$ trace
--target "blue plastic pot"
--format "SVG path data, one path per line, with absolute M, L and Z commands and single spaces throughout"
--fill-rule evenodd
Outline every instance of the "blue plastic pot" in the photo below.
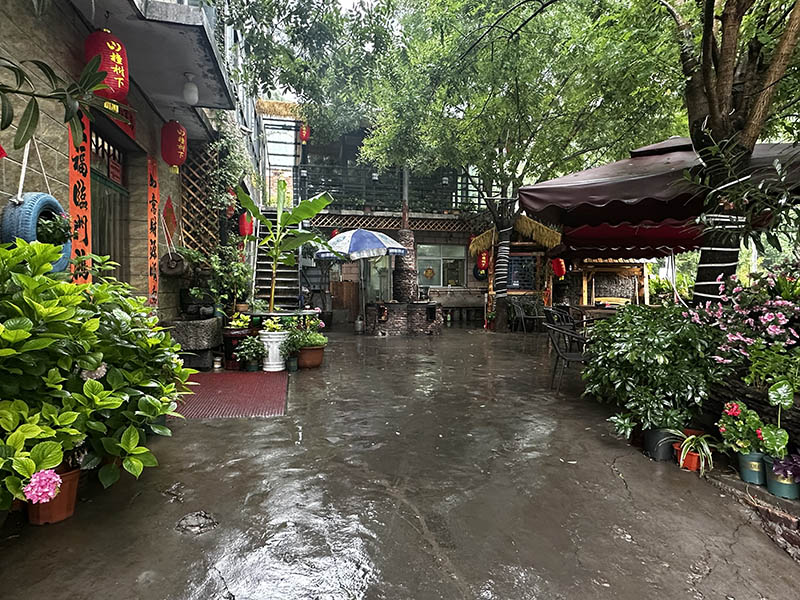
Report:
M 768 491 L 775 496 L 787 499 L 794 500 L 800 498 L 800 485 L 794 482 L 794 478 L 780 476 L 774 473 L 773 468 L 773 457 L 765 455 L 763 461 L 766 472 L 766 482 Z
M 760 485 L 764 485 L 766 481 L 765 474 L 765 467 L 763 461 L 764 454 L 760 452 L 738 453 L 738 462 L 740 478 L 745 482 Z

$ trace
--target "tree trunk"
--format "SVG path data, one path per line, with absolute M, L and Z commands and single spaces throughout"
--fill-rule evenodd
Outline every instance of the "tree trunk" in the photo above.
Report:
M 498 229 L 498 244 L 497 257 L 495 263 L 495 275 L 494 279 L 495 299 L 495 330 L 499 332 L 508 332 L 508 320 L 507 289 L 509 258 L 511 234 L 513 229 L 513 219 L 509 220 L 505 219 L 498 219 L 497 227 Z

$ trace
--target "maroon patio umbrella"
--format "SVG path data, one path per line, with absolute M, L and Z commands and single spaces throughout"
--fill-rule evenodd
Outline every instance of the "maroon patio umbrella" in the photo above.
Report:
M 676 138 L 632 151 L 630 158 L 521 188 L 519 192 L 520 205 L 530 217 L 564 226 L 561 255 L 607 257 L 652 257 L 700 247 L 701 231 L 690 223 L 702 213 L 705 191 L 688 179 L 687 172 L 700 166 L 700 161 L 688 138 Z M 776 159 L 786 162 L 794 158 L 798 150 L 793 144 L 758 144 L 753 153 L 750 170 L 767 173 Z

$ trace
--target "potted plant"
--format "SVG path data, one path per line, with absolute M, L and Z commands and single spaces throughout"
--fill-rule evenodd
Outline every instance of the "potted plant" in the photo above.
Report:
M 793 454 L 784 458 L 773 461 L 772 473 L 768 475 L 768 488 L 770 492 L 781 497 L 789 499 L 798 499 L 800 496 L 800 454 Z M 781 493 L 777 494 L 772 489 L 778 489 Z M 769 481 L 773 482 L 772 488 L 769 488 Z
M 690 430 L 670 430 L 669 432 L 676 441 L 672 443 L 679 466 L 684 469 L 691 471 L 698 471 L 701 476 L 713 469 L 713 452 L 719 449 L 719 442 L 712 435 Z
M 745 482 L 763 486 L 766 481 L 763 461 L 762 442 L 764 425 L 756 411 L 748 408 L 744 402 L 729 402 L 724 405 L 722 414 L 717 424 L 724 446 L 737 453 L 739 472 L 740 478 Z
M 259 338 L 264 346 L 265 350 L 265 356 L 263 364 L 263 370 L 269 372 L 278 372 L 285 369 L 285 360 L 281 351 L 282 344 L 286 341 L 290 334 L 290 330 L 291 324 L 278 317 L 274 317 L 265 321 L 263 329 L 259 333 Z
M 240 363 L 244 361 L 244 370 L 250 372 L 254 372 L 259 370 L 261 361 L 265 354 L 265 348 L 263 343 L 255 336 L 250 335 L 241 340 L 238 344 L 234 353 L 235 357 Z
M 792 381 L 785 379 L 780 379 L 770 386 L 768 393 L 769 404 L 777 407 L 777 425 L 766 424 L 762 427 L 761 434 L 762 446 L 765 453 L 762 459 L 765 465 L 767 489 L 774 495 L 786 498 L 796 497 L 797 491 L 794 487 L 794 483 L 779 475 L 774 468 L 774 463 L 786 456 L 789 436 L 787 431 L 781 428 L 781 417 L 783 409 L 789 409 L 793 407 L 795 390 Z
M 281 345 L 281 354 L 286 362 L 286 367 L 289 372 L 296 372 L 298 369 L 298 356 L 301 346 L 301 330 L 296 327 L 291 327 L 289 334 Z
M 328 341 L 327 337 L 316 331 L 306 330 L 301 333 L 299 341 L 300 347 L 298 357 L 298 368 L 316 368 L 322 365 L 324 354 L 324 350 Z
M 225 362 L 225 369 L 230 370 L 239 370 L 241 365 L 235 355 L 238 345 L 246 338 L 250 335 L 250 317 L 239 313 L 235 313 L 226 327 L 223 328 L 223 338 Z

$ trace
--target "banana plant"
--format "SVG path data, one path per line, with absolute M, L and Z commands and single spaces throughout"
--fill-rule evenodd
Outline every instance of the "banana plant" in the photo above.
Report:
M 287 206 L 287 182 L 280 179 L 277 183 L 276 217 L 274 222 L 265 216 L 249 196 L 241 187 L 237 188 L 237 194 L 241 204 L 249 214 L 263 225 L 265 234 L 258 244 L 264 248 L 271 263 L 271 281 L 269 301 L 269 312 L 275 312 L 274 301 L 278 266 L 282 264 L 290 266 L 296 266 L 296 250 L 308 242 L 322 244 L 326 243 L 317 233 L 300 231 L 291 227 L 314 217 L 327 207 L 334 200 L 327 191 L 310 199 L 301 201 L 296 207 Z

